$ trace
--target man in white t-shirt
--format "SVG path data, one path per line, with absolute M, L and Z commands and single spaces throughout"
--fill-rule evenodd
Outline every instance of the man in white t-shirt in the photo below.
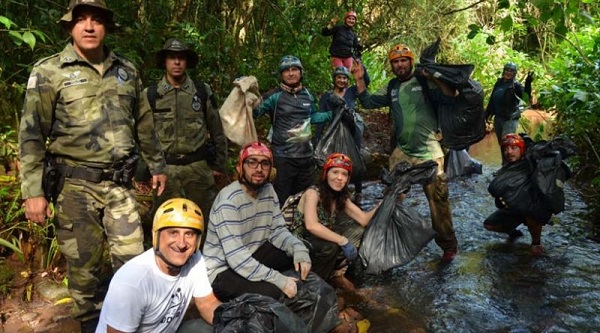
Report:
M 164 202 L 158 209 L 153 220 L 153 248 L 128 261 L 113 277 L 101 311 L 100 318 L 96 333 L 110 332 L 183 332 L 188 329 L 195 332 L 213 332 L 208 324 L 212 324 L 214 311 L 221 303 L 214 295 L 208 278 L 204 258 L 199 250 L 204 224 L 202 212 L 196 204 L 187 199 L 175 198 Z M 192 298 L 203 319 L 187 321 L 182 325 L 182 320 Z

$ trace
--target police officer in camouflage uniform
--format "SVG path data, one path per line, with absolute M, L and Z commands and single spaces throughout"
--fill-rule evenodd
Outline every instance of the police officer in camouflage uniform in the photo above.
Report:
M 227 142 L 218 112 L 215 98 L 209 85 L 200 81 L 194 82 L 186 72 L 186 68 L 194 68 L 198 63 L 198 54 L 190 49 L 180 40 L 171 37 L 156 55 L 157 67 L 165 68 L 165 74 L 156 86 L 144 89 L 145 102 L 141 105 L 143 112 L 153 111 L 155 125 L 168 165 L 168 183 L 163 194 L 153 206 L 157 207 L 169 198 L 185 197 L 196 203 L 203 212 L 209 212 L 216 194 L 215 183 L 215 176 L 219 177 L 225 174 Z M 214 144 L 215 160 L 209 166 L 209 136 Z
M 121 267 L 126 261 L 143 252 L 143 233 L 134 192 L 131 186 L 131 178 L 139 147 L 151 170 L 153 187 L 162 193 L 166 182 L 166 165 L 154 127 L 151 112 L 140 111 L 141 81 L 138 73 L 132 63 L 110 51 L 104 44 L 105 35 L 114 30 L 113 12 L 107 8 L 104 0 L 71 0 L 68 11 L 59 21 L 70 35 L 71 41 L 61 52 L 36 63 L 29 78 L 19 134 L 22 171 L 22 192 L 26 216 L 31 221 L 41 224 L 51 215 L 47 197 L 54 202 L 59 247 L 68 264 L 69 291 L 76 302 L 72 316 L 80 321 L 84 332 L 94 329 L 108 281 L 101 277 L 104 250 L 108 247 L 113 271 Z M 43 182 L 57 184 L 52 188 L 43 186 Z

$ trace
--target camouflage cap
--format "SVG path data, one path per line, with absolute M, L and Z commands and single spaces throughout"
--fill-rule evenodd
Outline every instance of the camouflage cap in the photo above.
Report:
M 193 50 L 189 48 L 185 43 L 175 38 L 169 38 L 166 42 L 161 50 L 156 53 L 156 65 L 160 68 L 164 68 L 165 62 L 166 57 L 169 52 L 180 52 L 185 54 L 187 61 L 187 68 L 194 68 L 198 65 L 199 58 L 198 54 Z
M 65 27 L 73 21 L 73 11 L 77 8 L 81 6 L 87 6 L 96 8 L 100 10 L 104 15 L 106 19 L 105 24 L 109 31 L 113 31 L 120 26 L 114 22 L 114 12 L 107 7 L 105 0 L 70 0 L 70 2 L 67 13 L 63 15 L 59 22 Z

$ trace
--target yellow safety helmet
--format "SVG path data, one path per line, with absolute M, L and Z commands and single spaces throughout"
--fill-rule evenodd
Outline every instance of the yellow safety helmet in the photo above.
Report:
M 202 237 L 200 237 L 204 230 L 204 218 L 201 210 L 195 203 L 188 199 L 180 198 L 174 198 L 166 201 L 158 208 L 154 216 L 152 232 L 153 232 L 153 247 L 156 252 L 159 248 L 159 234 L 160 230 L 171 227 L 188 228 L 197 230 L 199 234 L 196 246 L 196 252 L 199 248 Z

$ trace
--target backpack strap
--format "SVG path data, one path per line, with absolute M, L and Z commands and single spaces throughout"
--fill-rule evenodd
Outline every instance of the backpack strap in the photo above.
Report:
M 148 87 L 147 92 L 147 96 L 151 109 L 153 113 L 156 111 L 156 101 L 158 97 L 157 86 L 158 85 L 152 85 Z

